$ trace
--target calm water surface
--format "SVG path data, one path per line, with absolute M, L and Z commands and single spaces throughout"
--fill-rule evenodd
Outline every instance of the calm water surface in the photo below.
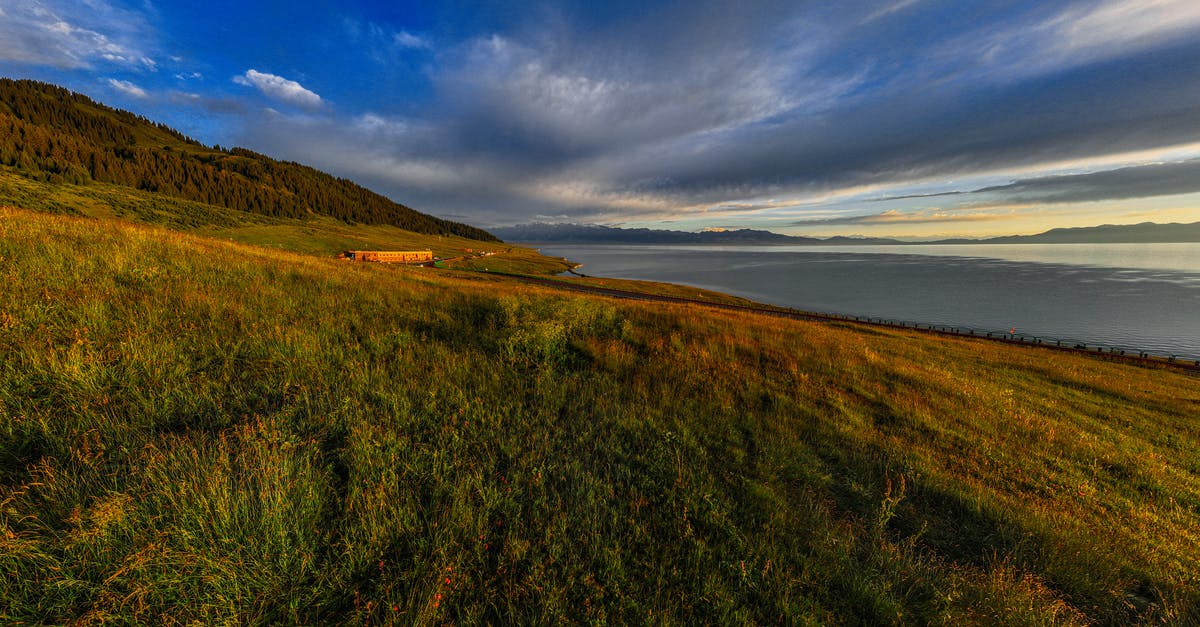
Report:
M 585 264 L 578 271 L 594 276 L 665 281 L 721 291 L 763 302 L 812 311 L 966 327 L 984 331 L 1006 331 L 1015 327 L 1018 333 L 1200 359 L 1200 244 L 1018 244 L 1010 245 L 952 245 L 819 247 L 592 245 L 541 246 L 542 252 Z

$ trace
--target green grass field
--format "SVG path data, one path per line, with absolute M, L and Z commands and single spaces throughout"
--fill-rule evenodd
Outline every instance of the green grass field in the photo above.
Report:
M 781 319 L 688 306 L 620 301 L 529 286 L 492 274 L 339 262 L 314 243 L 307 255 L 229 241 L 200 223 L 181 231 L 114 220 L 0 208 L 0 622 L 7 624 L 443 623 L 864 624 L 1196 624 L 1200 611 L 1200 383 L 1195 374 L 971 339 L 931 337 L 907 331 Z M 59 193 L 101 193 L 92 186 Z

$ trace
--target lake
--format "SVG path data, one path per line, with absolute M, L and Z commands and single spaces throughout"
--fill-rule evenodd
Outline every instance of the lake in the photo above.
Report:
M 1005 332 L 1014 328 L 1021 334 L 1200 360 L 1200 244 L 1007 244 L 983 245 L 826 246 L 540 245 L 542 252 L 584 264 L 578 271 L 593 276 L 662 281 L 721 291 L 761 302 L 804 310 Z

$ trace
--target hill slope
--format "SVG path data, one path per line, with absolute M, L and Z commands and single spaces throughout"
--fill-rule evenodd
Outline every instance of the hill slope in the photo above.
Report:
M 86 216 L 103 220 L 113 218 L 161 226 L 176 230 L 282 250 L 332 257 L 348 249 L 430 249 L 449 265 L 470 267 L 477 261 L 480 268 L 536 274 L 557 274 L 565 271 L 573 265 L 563 259 L 544 256 L 530 249 L 448 235 L 422 234 L 387 225 L 350 225 L 330 217 L 312 216 L 302 219 L 280 218 L 248 213 L 111 184 L 94 182 L 83 185 L 44 182 L 20 175 L 9 168 L 0 167 L 0 206 L 7 204 L 54 214 Z M 467 251 L 482 251 L 495 253 L 479 260 Z
M 481 229 L 419 213 L 350 182 L 296 163 L 282 162 L 238 147 L 228 150 L 207 147 L 167 127 L 123 111 L 111 109 L 66 89 L 33 81 L 0 79 L 0 166 L 8 166 L 28 177 L 47 182 L 83 184 L 94 181 L 158 193 L 165 196 L 266 216 L 299 219 L 324 215 L 344 222 L 389 225 L 424 234 L 454 235 L 481 241 L 496 241 L 495 237 Z
M 934 339 L 907 332 L 566 295 L 485 275 L 343 263 L 118 222 L 0 209 L 0 604 L 0 623 L 380 623 L 974 624 L 1194 623 L 1200 616 L 1200 390 L 1194 375 L 967 339 Z
M 1091 227 L 1057 228 L 1038 234 L 1026 236 L 1012 236 L 988 238 L 979 243 L 1185 243 L 1200 242 L 1200 222 L 1182 224 L 1178 223 L 1163 224 L 1148 222 L 1130 225 L 1103 225 Z

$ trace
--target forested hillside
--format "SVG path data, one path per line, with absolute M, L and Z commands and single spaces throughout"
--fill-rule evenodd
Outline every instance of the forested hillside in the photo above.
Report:
M 246 212 L 278 217 L 303 218 L 312 215 L 330 216 L 349 223 L 387 224 L 420 233 L 454 235 L 491 242 L 497 238 L 481 229 L 419 213 L 342 178 L 338 178 L 297 163 L 278 161 L 248 150 L 210 148 L 174 130 L 128 112 L 111 109 L 84 96 L 59 87 L 33 81 L 0 79 L 0 165 L 13 167 L 26 176 L 47 182 L 83 184 L 93 181 L 115 184 Z

